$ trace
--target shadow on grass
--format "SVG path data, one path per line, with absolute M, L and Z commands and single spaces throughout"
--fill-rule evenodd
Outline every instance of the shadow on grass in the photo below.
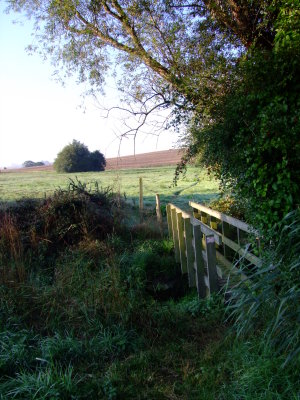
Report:
M 176 205 L 186 211 L 190 210 L 189 201 L 194 201 L 198 203 L 207 204 L 214 199 L 218 198 L 219 194 L 218 192 L 213 191 L 210 193 L 200 194 L 193 194 L 179 195 L 175 194 L 165 195 L 160 195 L 161 206 L 164 207 L 169 203 L 172 203 Z M 155 195 L 151 196 L 144 196 L 143 199 L 144 203 L 144 207 L 147 209 L 155 208 L 156 204 Z M 139 197 L 135 196 L 136 197 L 130 197 L 126 198 L 127 203 L 135 207 L 139 207 Z

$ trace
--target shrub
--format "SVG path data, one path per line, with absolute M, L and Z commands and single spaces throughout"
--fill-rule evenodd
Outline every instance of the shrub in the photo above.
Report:
M 66 146 L 58 153 L 57 157 L 54 162 L 54 167 L 57 172 L 65 172 L 69 173 L 73 172 L 104 171 L 106 165 L 106 161 L 102 153 L 97 150 L 91 153 L 86 146 L 78 141 L 73 140 L 73 142 Z
M 54 264 L 54 259 L 61 250 L 84 241 L 93 240 L 103 240 L 114 230 L 118 231 L 121 214 L 118 221 L 114 221 L 114 196 L 110 189 L 99 188 L 97 183 L 89 188 L 87 184 L 70 180 L 69 186 L 66 190 L 60 189 L 56 190 L 52 197 L 39 201 L 20 201 L 0 211 L 0 263 L 0 279 L 7 279 L 14 277 L 14 281 L 24 280 L 24 264 L 29 263 L 32 269 L 35 265 L 39 270 L 41 264 L 46 268 Z

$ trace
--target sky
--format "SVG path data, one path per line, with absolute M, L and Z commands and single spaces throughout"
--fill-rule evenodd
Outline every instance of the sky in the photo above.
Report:
M 65 88 L 53 79 L 54 68 L 49 61 L 43 61 L 39 54 L 29 55 L 24 48 L 32 42 L 32 23 L 18 14 L 4 14 L 5 2 L 0 0 L 0 168 L 18 166 L 28 160 L 53 162 L 58 152 L 75 138 L 89 147 L 89 151 L 100 150 L 107 158 L 134 154 L 134 144 L 133 139 L 123 139 L 121 145 L 117 136 L 121 131 L 117 113 L 108 118 L 103 118 L 103 113 L 91 98 L 85 98 L 84 103 L 84 110 L 81 106 L 83 101 L 82 94 L 86 88 L 75 83 L 75 78 L 66 81 Z M 158 138 L 152 135 L 142 133 L 137 136 L 135 148 L 136 154 L 153 151 L 174 148 L 178 139 L 178 134 L 171 131 L 163 131 Z M 105 97 L 99 95 L 98 99 L 101 104 L 110 106 L 118 104 L 117 93 L 110 81 L 105 91 Z M 16 20 L 21 21 L 23 25 L 12 23 Z

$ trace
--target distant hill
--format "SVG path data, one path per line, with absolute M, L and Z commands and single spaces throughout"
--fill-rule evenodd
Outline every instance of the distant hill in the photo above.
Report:
M 120 169 L 125 169 L 140 168 L 153 167 L 175 165 L 180 161 L 183 151 L 176 149 L 166 150 L 146 153 L 127 156 L 123 156 L 111 158 L 106 159 L 107 163 L 106 170 Z M 45 166 L 1 170 L 1 172 L 9 173 L 10 172 L 27 172 L 36 171 L 53 170 L 53 164 L 43 165 Z

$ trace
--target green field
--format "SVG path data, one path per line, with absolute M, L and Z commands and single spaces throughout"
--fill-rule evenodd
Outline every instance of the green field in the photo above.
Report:
M 116 192 L 126 193 L 127 205 L 119 201 L 119 196 L 97 189 L 86 192 L 82 186 L 71 186 L 69 190 L 58 190 L 54 196 L 50 196 L 55 189 L 68 187 L 69 178 L 76 179 L 76 175 L 61 175 L 50 172 L 3 173 L 0 177 L 3 206 L 0 210 L 0 400 L 70 400 L 205 400 L 295 400 L 299 398 L 300 363 L 287 364 L 283 367 L 287 354 L 276 353 L 274 345 L 261 328 L 267 315 L 277 314 L 269 312 L 269 296 L 270 268 L 264 281 L 259 300 L 253 294 L 252 286 L 241 288 L 244 297 L 233 297 L 233 305 L 239 304 L 237 324 L 233 325 L 232 308 L 225 305 L 223 292 L 199 301 L 195 288 L 189 288 L 186 274 L 182 276 L 180 264 L 175 261 L 173 241 L 161 235 L 155 224 L 156 217 L 153 209 L 156 192 L 160 193 L 164 202 L 171 201 L 187 208 L 189 199 L 205 202 L 217 195 L 218 185 L 199 169 L 191 168 L 176 188 L 172 184 L 175 168 L 159 168 L 78 174 L 77 178 L 82 182 L 98 181 L 99 186 L 112 186 Z M 139 176 L 144 177 L 144 190 L 149 212 L 142 223 L 137 215 Z M 237 337 L 237 332 L 248 323 L 246 312 L 261 302 L 262 307 L 252 329 Z M 288 326 L 288 351 L 297 337 L 297 331 L 289 320 L 282 327 Z M 299 293 L 292 297 L 289 290 L 289 305 L 293 320 Z M 49 195 L 46 201 L 13 201 L 22 197 L 37 198 Z
M 14 172 L 0 174 L 0 201 L 11 201 L 20 199 L 25 197 L 32 198 L 40 198 L 51 195 L 55 189 L 67 187 L 71 179 L 76 180 L 77 177 L 81 182 L 98 182 L 99 186 L 106 187 L 110 186 L 115 191 L 125 195 L 129 202 L 137 203 L 139 192 L 139 177 L 143 177 L 145 206 L 150 206 L 154 205 L 155 199 L 155 194 L 159 192 L 163 205 L 169 202 L 173 202 L 185 209 L 189 200 L 206 203 L 217 196 L 219 191 L 218 182 L 209 177 L 205 171 L 199 168 L 193 167 L 189 167 L 185 176 L 180 178 L 177 186 L 173 186 L 173 182 L 175 167 L 158 167 L 156 168 L 130 169 L 117 171 L 113 170 L 103 172 L 89 173 L 65 174 L 58 174 L 53 171 L 40 171 L 22 172 L 18 173 Z

